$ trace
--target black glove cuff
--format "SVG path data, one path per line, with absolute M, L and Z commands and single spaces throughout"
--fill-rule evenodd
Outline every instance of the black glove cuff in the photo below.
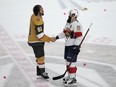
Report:
M 59 39 L 59 37 L 57 36 L 54 38 Z

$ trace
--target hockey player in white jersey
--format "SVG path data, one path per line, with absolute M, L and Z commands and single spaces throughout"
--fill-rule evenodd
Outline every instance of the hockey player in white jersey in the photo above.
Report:
M 73 9 L 69 11 L 69 16 L 66 24 L 62 32 L 57 35 L 54 39 L 56 39 L 53 41 L 63 38 L 65 38 L 65 47 L 64 58 L 66 62 L 66 67 L 68 70 L 68 76 L 64 78 L 63 77 L 63 82 L 65 86 L 71 86 L 69 87 L 73 86 L 76 86 L 77 84 L 76 76 L 77 68 L 76 64 L 77 60 L 77 56 L 80 51 L 80 49 L 79 45 L 83 37 L 82 34 L 82 26 L 80 22 L 79 22 L 77 18 L 78 18 L 79 14 L 78 10 L 77 9 Z M 70 66 L 69 65 L 70 62 L 72 62 Z

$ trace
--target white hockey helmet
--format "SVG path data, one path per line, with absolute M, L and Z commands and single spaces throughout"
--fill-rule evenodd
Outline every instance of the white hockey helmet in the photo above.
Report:
M 73 15 L 74 13 L 75 17 L 77 17 L 79 16 L 79 13 L 77 9 L 73 9 L 69 11 L 69 15 Z

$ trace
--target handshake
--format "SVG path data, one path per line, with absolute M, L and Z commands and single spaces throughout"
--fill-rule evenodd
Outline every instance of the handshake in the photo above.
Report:
M 51 42 L 55 42 L 57 40 L 56 37 L 51 37 Z

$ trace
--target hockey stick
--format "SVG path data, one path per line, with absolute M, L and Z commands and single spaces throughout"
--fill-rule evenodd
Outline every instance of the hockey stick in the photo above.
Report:
M 54 77 L 53 76 L 53 80 L 57 80 L 63 78 L 67 72 L 68 70 L 67 68 L 64 73 L 64 74 Z M 81 46 L 86 36 L 89 31 L 91 26 L 92 26 L 92 22 L 89 27 L 84 36 L 80 44 L 79 43 L 79 48 Z M 74 55 L 72 59 L 73 60 L 76 55 Z M 70 66 L 72 62 L 70 62 L 69 66 Z

